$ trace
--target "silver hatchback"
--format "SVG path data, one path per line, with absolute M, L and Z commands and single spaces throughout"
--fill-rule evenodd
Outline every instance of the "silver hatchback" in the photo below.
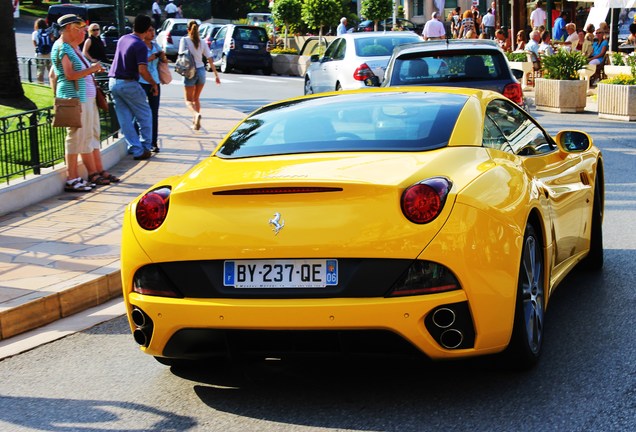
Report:
M 420 37 L 415 33 L 406 31 L 397 31 L 395 32 L 368 32 L 345 34 L 336 38 L 330 43 L 322 57 L 315 55 L 311 56 L 311 62 L 305 75 L 305 86 L 304 93 L 308 94 L 332 91 L 357 89 L 366 87 L 364 81 L 373 76 L 381 78 L 394 48 L 403 44 L 421 41 Z

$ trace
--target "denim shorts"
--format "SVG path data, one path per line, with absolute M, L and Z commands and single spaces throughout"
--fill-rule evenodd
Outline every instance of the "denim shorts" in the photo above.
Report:
M 204 66 L 201 67 L 197 68 L 196 67 L 196 72 L 193 78 L 187 79 L 189 78 L 184 78 L 184 85 L 186 86 L 204 85 L 206 80 L 206 71 Z

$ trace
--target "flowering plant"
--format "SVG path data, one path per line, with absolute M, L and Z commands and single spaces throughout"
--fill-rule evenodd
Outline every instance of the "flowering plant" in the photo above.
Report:
M 583 53 L 576 51 L 571 52 L 564 50 L 558 50 L 555 54 L 543 56 L 541 56 L 541 61 L 543 72 L 543 78 L 557 80 L 579 80 L 579 75 L 578 70 L 584 68 L 589 62 Z

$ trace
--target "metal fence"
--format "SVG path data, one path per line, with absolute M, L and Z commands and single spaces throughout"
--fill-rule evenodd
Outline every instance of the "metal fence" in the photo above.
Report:
M 11 179 L 24 178 L 30 174 L 41 174 L 42 169 L 64 164 L 66 128 L 56 128 L 52 126 L 53 114 L 53 107 L 47 107 L 0 118 L 0 181 L 8 184 Z M 108 90 L 108 77 L 99 77 L 96 82 L 105 92 L 109 101 L 109 112 L 100 111 L 101 136 L 102 144 L 108 139 L 118 136 L 119 126 L 115 113 L 111 96 Z M 20 73 L 23 81 L 33 81 L 37 76 L 37 63 L 35 58 L 27 57 L 19 57 Z M 46 75 L 45 80 L 49 81 Z

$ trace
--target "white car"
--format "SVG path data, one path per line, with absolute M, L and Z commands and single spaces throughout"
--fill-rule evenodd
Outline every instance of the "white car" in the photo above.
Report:
M 165 20 L 161 27 L 157 32 L 156 41 L 169 58 L 174 61 L 178 55 L 179 44 L 182 37 L 187 36 L 187 24 L 193 19 L 189 18 L 170 18 Z M 196 22 L 200 24 L 200 22 L 197 18 Z
M 423 41 L 418 35 L 412 32 L 404 31 L 397 31 L 393 32 L 373 32 L 349 33 L 339 36 L 330 43 L 322 57 L 314 54 L 311 58 L 311 62 L 305 75 L 305 82 L 304 93 L 307 94 L 364 88 L 366 79 L 375 76 L 382 80 L 388 62 L 395 47 L 404 44 Z

